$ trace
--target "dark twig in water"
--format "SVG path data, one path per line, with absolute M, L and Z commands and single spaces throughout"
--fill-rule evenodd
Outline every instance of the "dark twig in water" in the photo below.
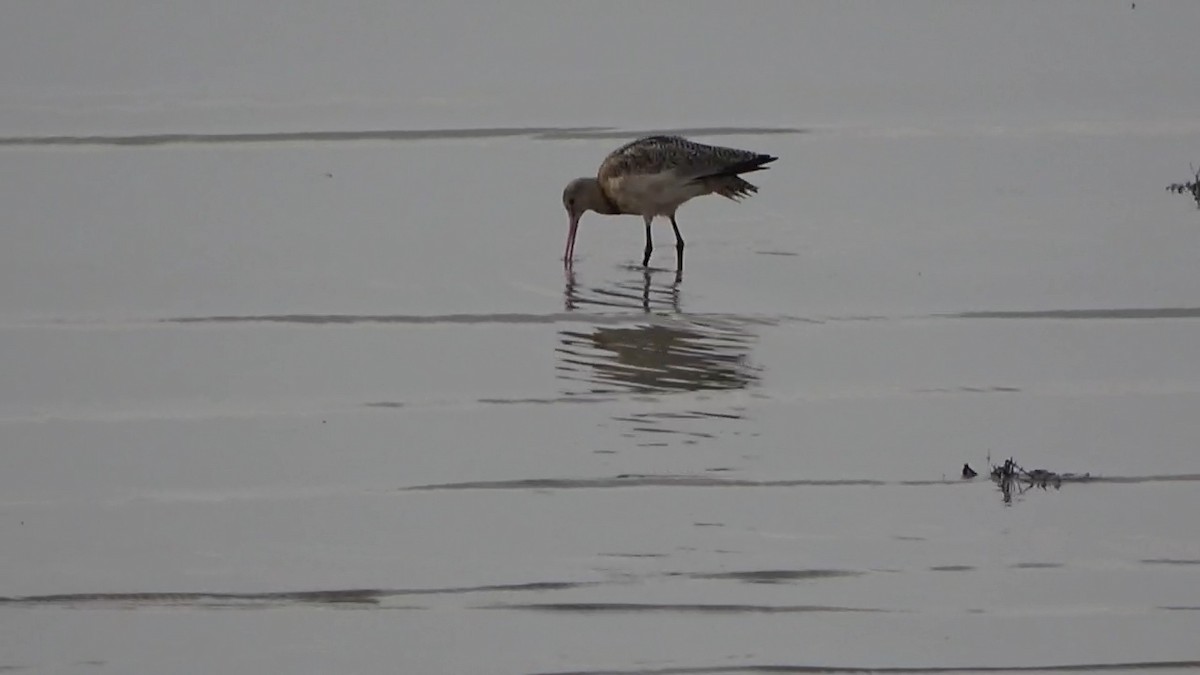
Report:
M 1029 489 L 1036 487 L 1045 490 L 1049 487 L 1060 488 L 1063 482 L 1084 482 L 1091 479 L 1090 474 L 1061 474 L 1043 469 L 1026 470 L 1015 462 L 1011 457 L 999 465 L 991 465 L 990 477 L 997 484 L 1002 493 L 1004 503 L 1011 503 L 1015 494 L 1019 496 Z
M 1190 193 L 1193 198 L 1196 202 L 1199 209 L 1200 207 L 1200 170 L 1189 165 L 1189 169 L 1193 171 L 1193 180 L 1186 183 L 1174 183 L 1166 187 L 1167 191 L 1174 192 L 1178 194 Z

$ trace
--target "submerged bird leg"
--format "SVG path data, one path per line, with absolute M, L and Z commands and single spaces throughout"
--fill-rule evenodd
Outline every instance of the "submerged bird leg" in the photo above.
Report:
M 648 265 L 653 249 L 651 230 L 652 215 L 644 216 L 645 228 L 645 245 L 643 263 L 643 267 L 648 267 Z
M 682 272 L 683 266 L 683 256 L 685 244 L 676 222 L 674 214 L 670 214 L 670 220 L 676 239 L 677 263 L 677 271 Z
M 651 311 L 650 299 L 651 281 L 651 273 L 649 269 L 643 269 L 642 305 L 644 311 L 648 313 Z

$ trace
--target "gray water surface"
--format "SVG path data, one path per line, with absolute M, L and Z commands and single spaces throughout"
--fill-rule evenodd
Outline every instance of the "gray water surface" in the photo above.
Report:
M 527 4 L 460 7 L 226 5 L 225 9 L 42 3 L 12 10 L 0 32 L 0 670 L 24 673 L 507 673 L 524 674 L 1169 671 L 1200 668 L 1200 339 L 1200 211 L 1164 188 L 1200 159 L 1200 94 L 1193 71 L 1196 4 L 1145 1 L 1044 4 L 866 3 L 589 5 Z M 676 280 L 670 228 L 659 225 L 652 269 L 642 271 L 640 220 L 585 216 L 571 274 L 559 261 L 567 231 L 559 191 L 626 139 L 662 130 L 780 156 L 743 205 L 707 196 L 680 209 L 688 270 Z M 1004 501 L 986 470 L 1007 458 L 1077 478 Z

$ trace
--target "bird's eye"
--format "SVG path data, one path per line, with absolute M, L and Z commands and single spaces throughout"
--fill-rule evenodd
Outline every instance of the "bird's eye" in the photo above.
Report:
M 574 206 L 575 202 L 576 201 L 572 198 L 570 199 L 568 199 L 568 206 Z

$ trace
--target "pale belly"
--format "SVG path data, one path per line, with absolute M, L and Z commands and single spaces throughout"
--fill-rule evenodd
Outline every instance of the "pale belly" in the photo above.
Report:
M 695 197 L 708 193 L 704 186 L 694 183 L 681 181 L 672 174 L 652 174 L 614 177 L 606 180 L 604 186 L 605 191 L 624 213 L 639 214 L 644 216 L 673 215 L 681 204 Z

